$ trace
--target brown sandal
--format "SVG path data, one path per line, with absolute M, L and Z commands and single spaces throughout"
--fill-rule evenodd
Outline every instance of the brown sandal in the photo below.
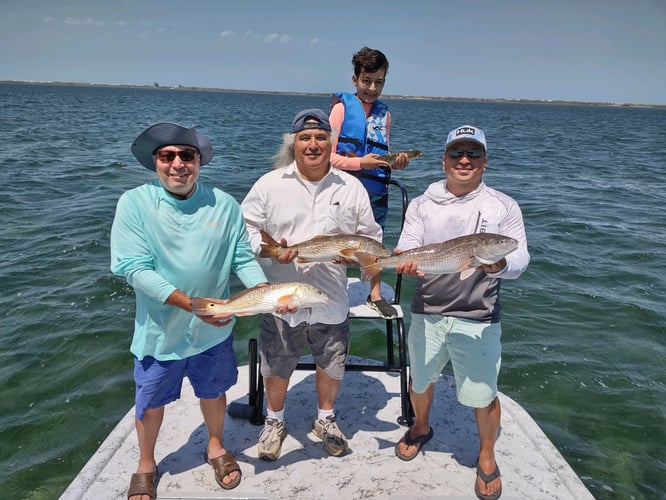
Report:
M 241 482 L 242 472 L 238 464 L 235 460 L 234 456 L 232 452 L 228 452 L 221 456 L 212 459 L 208 459 L 207 450 L 204 454 L 205 461 L 213 467 L 216 481 L 223 489 L 229 490 L 238 486 Z M 238 477 L 230 483 L 224 483 L 222 479 L 234 471 L 238 471 L 239 473 Z
M 152 499 L 156 499 L 156 492 L 155 490 L 157 473 L 157 469 L 151 473 L 136 473 L 132 474 L 127 495 L 128 499 L 134 496 L 147 495 Z

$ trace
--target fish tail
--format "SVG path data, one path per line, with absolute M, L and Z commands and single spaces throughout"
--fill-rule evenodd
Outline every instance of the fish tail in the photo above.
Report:
M 368 281 L 377 274 L 381 271 L 381 267 L 379 263 L 378 258 L 374 255 L 369 253 L 357 251 L 353 253 L 359 262 L 361 273 L 361 281 Z
M 259 257 L 266 258 L 273 257 L 277 257 L 280 255 L 282 247 L 276 240 L 265 231 L 261 230 L 260 232 L 262 240 L 259 255 Z

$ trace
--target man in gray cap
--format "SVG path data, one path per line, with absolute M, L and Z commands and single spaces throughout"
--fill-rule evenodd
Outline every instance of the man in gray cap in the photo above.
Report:
M 214 469 L 216 481 L 224 489 L 235 488 L 241 481 L 241 471 L 232 453 L 224 448 L 222 439 L 226 402 L 225 391 L 237 382 L 237 368 L 232 335 L 235 318 L 227 314 L 197 317 L 192 315 L 191 297 L 227 298 L 229 294 L 229 277 L 232 270 L 247 288 L 266 283 L 266 278 L 252 251 L 239 205 L 231 196 L 219 189 L 198 181 L 200 166 L 208 163 L 214 155 L 209 140 L 194 128 L 186 128 L 170 123 L 158 123 L 144 130 L 136 139 L 130 150 L 144 167 L 157 173 L 157 179 L 125 192 L 119 199 L 111 232 L 111 271 L 128 279 L 136 294 L 136 318 L 131 350 L 134 356 L 136 427 L 140 454 L 138 467 L 130 482 L 127 498 L 154 498 L 157 469 L 154 451 L 166 404 L 179 398 L 183 376 L 187 375 L 200 402 L 208 437 L 205 459 Z
M 263 314 L 260 327 L 261 374 L 264 378 L 267 407 L 265 425 L 258 442 L 258 456 L 264 459 L 277 460 L 287 431 L 284 419 L 286 395 L 289 381 L 305 345 L 309 345 L 316 367 L 315 381 L 318 395 L 318 408 L 312 424 L 312 432 L 323 441 L 325 450 L 331 455 L 340 456 L 348 450 L 347 439 L 337 425 L 334 405 L 344 374 L 350 336 L 348 317 L 347 277 L 345 267 L 333 262 L 302 263 L 297 261 L 298 251 L 290 248 L 275 260 L 259 259 L 270 281 L 305 281 L 324 291 L 331 298 L 326 306 L 298 312 L 284 319 L 273 314 Z M 258 179 L 241 204 L 253 249 L 259 253 L 263 230 L 283 246 L 308 240 L 318 235 L 359 234 L 381 241 L 382 233 L 380 226 L 375 222 L 367 193 L 359 180 L 345 172 L 330 166 L 330 155 L 332 146 L 331 129 L 327 114 L 317 108 L 298 112 L 293 120 L 291 134 L 286 135 L 280 151 L 276 156 L 275 169 Z

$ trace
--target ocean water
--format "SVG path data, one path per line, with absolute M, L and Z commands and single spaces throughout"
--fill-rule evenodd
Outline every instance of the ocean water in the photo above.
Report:
M 413 198 L 441 176 L 441 156 L 446 132 L 466 122 L 485 129 L 490 144 L 486 183 L 513 196 L 523 209 L 532 259 L 530 268 L 519 280 L 503 282 L 503 326 L 504 350 L 500 389 L 526 407 L 597 499 L 662 498 L 666 489 L 666 354 L 666 217 L 664 207 L 666 184 L 666 109 L 518 103 L 387 99 L 393 115 L 392 149 L 421 149 L 425 155 L 397 174 Z M 311 107 L 329 108 L 329 97 L 156 89 L 0 84 L 0 171 L 4 179 L 0 213 L 0 485 L 3 498 L 50 499 L 58 497 L 133 403 L 130 344 L 134 305 L 131 287 L 109 272 L 109 233 L 116 201 L 122 192 L 152 178 L 153 174 L 137 164 L 128 149 L 135 135 L 155 121 L 169 121 L 198 126 L 212 139 L 216 156 L 201 176 L 241 200 L 254 181 L 267 169 L 296 111 Z M 355 330 L 351 353 L 381 359 L 384 347 L 380 323 Z M 258 318 L 240 318 L 234 342 L 241 363 L 247 359 L 247 339 L 257 334 Z M 387 243 L 394 246 L 399 228 L 398 210 L 393 211 L 387 229 Z M 407 308 L 415 283 L 407 278 L 401 301 Z

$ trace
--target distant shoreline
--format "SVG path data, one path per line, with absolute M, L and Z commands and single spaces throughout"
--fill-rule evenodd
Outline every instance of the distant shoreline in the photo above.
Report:
M 176 86 L 163 86 L 158 84 L 148 85 L 114 84 L 104 84 L 73 82 L 46 81 L 0 80 L 0 84 L 18 84 L 64 86 L 97 87 L 164 90 L 216 92 L 258 94 L 283 95 L 324 96 L 330 95 L 330 93 L 281 91 L 266 91 L 242 89 L 210 88 L 206 87 Z M 666 105 L 650 104 L 620 103 L 553 100 L 486 98 L 446 97 L 384 94 L 383 99 L 399 99 L 472 102 L 511 103 L 549 104 L 592 106 L 646 108 L 666 108 Z

